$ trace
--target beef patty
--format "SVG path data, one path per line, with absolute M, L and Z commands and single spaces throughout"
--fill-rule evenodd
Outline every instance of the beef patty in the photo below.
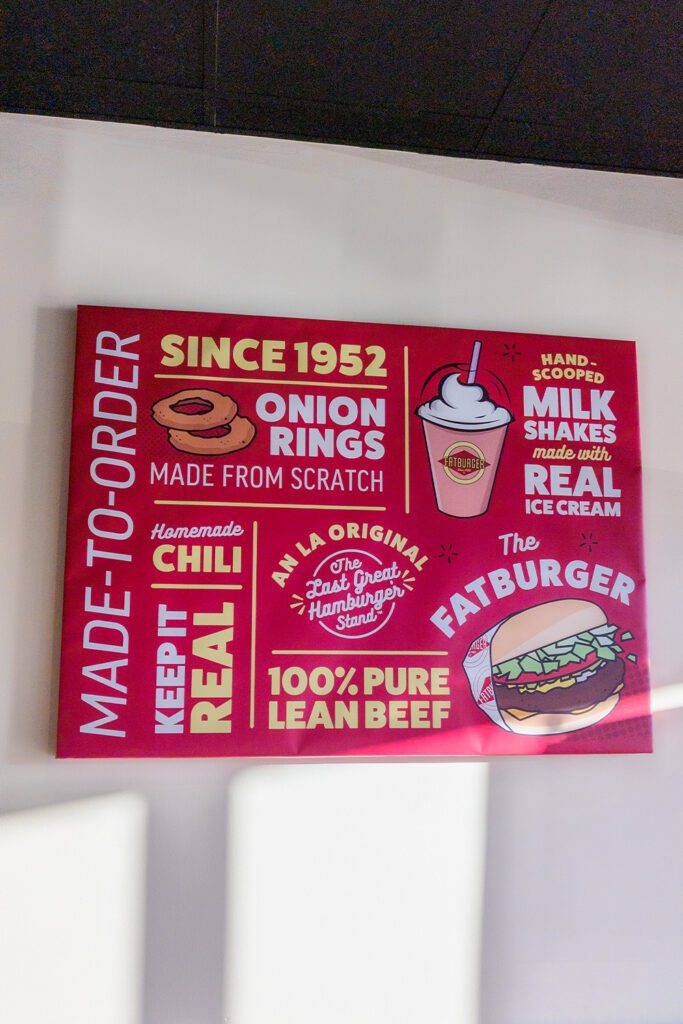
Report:
M 495 683 L 494 690 L 496 701 L 499 708 L 504 710 L 513 708 L 524 711 L 546 713 L 563 713 L 589 707 L 602 701 L 611 695 L 623 680 L 626 667 L 620 658 L 612 662 L 608 662 L 582 682 L 575 683 L 568 687 L 555 687 L 546 692 L 520 692 L 517 686 Z

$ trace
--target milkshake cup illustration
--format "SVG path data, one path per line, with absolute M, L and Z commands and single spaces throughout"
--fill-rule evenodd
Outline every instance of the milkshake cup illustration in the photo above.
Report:
M 512 420 L 510 412 L 490 399 L 485 388 L 475 382 L 482 342 L 475 341 L 468 369 L 447 373 L 440 382 L 437 396 L 419 406 L 415 412 L 422 421 L 437 506 L 443 514 L 460 518 L 469 518 L 482 515 L 487 511 L 508 426 Z

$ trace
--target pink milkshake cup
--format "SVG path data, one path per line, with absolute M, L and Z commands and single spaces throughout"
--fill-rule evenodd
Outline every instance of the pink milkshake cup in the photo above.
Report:
M 508 426 L 512 419 L 510 412 L 492 401 L 484 388 L 474 382 L 479 352 L 475 345 L 470 371 L 454 372 L 443 378 L 436 397 L 418 407 L 417 414 L 422 419 L 436 501 L 440 511 L 453 517 L 466 518 L 480 516 L 487 511 Z

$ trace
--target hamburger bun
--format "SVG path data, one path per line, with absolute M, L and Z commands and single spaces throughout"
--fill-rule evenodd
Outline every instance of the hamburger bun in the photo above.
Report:
M 560 599 L 531 607 L 512 615 L 502 623 L 492 638 L 491 653 L 493 692 L 499 714 L 505 727 L 516 734 L 538 736 L 572 732 L 595 724 L 610 714 L 618 702 L 624 683 L 625 661 L 615 654 L 616 626 L 610 626 L 602 609 L 592 602 L 576 599 Z M 586 635 L 597 629 L 608 650 L 601 654 L 599 641 Z M 563 641 L 570 656 L 562 663 Z
M 562 599 L 532 607 L 513 615 L 504 621 L 493 637 L 491 648 L 492 664 L 497 664 L 533 651 L 545 645 L 606 624 L 607 620 L 603 611 L 594 603 L 582 600 Z

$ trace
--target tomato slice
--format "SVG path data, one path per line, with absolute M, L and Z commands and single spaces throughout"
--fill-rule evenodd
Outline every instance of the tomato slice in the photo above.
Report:
M 516 686 L 553 681 L 568 676 L 573 676 L 581 673 L 599 660 L 597 655 L 593 650 L 583 661 L 570 664 L 551 672 L 542 674 L 530 673 L 524 673 L 513 680 L 494 675 L 494 682 L 505 685 Z

